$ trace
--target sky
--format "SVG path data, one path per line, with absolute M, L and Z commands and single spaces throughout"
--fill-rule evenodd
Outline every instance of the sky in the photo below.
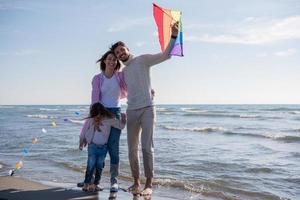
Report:
M 108 1 L 93 0 L 0 0 L 0 105 L 10 105 L 19 104 L 23 105 L 44 104 L 90 104 L 91 78 L 100 71 L 96 61 L 114 42 L 121 40 L 127 44 L 132 54 L 136 55 L 160 52 L 157 29 L 153 16 L 152 3 L 156 3 L 162 7 L 182 11 L 184 57 L 173 57 L 169 60 L 153 67 L 151 71 L 152 83 L 156 96 L 154 101 L 158 104 L 300 104 L 300 0 L 294 0 L 184 0 L 159 0 L 155 1 L 141 0 L 114 0 Z

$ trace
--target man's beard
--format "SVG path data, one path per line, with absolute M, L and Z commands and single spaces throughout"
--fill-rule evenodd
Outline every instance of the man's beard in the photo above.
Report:
M 126 62 L 129 58 L 129 54 L 127 57 L 127 58 L 121 60 L 122 62 Z

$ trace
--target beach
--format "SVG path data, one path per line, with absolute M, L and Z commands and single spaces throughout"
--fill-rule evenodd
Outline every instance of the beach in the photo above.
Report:
M 18 200 L 25 200 L 40 199 L 49 200 L 58 199 L 56 200 L 65 199 L 108 199 L 109 195 L 109 192 L 105 191 L 97 193 L 92 193 L 84 192 L 79 189 L 70 188 L 54 187 L 48 186 L 35 182 L 27 180 L 20 178 L 12 177 L 6 176 L 8 177 L 0 177 L 0 195 L 1 199 Z M 120 199 L 130 199 L 131 194 L 120 193 Z
M 0 200 L 31 200 L 35 199 L 52 200 L 58 200 L 77 199 L 75 200 L 85 199 L 94 200 L 103 199 L 140 200 L 165 200 L 180 199 L 184 199 L 184 195 L 177 190 L 168 189 L 156 188 L 155 192 L 150 196 L 135 196 L 128 192 L 120 191 L 117 193 L 110 193 L 108 188 L 104 188 L 104 190 L 99 192 L 84 192 L 79 188 L 75 186 L 61 187 L 47 185 L 32 181 L 21 178 L 21 177 L 6 176 L 4 177 L 0 177 Z M 196 199 L 204 199 L 200 197 Z
M 299 149 L 300 137 L 300 105 L 158 105 L 156 127 L 154 135 L 154 168 L 155 172 L 154 185 L 154 192 L 152 196 L 154 200 L 166 199 L 235 200 L 298 200 L 300 195 L 300 153 Z M 84 193 L 75 185 L 84 180 L 87 156 L 86 148 L 82 151 L 78 150 L 79 135 L 84 119 L 88 113 L 89 105 L 39 105 L 21 106 L 0 106 L 0 172 L 1 198 L 17 198 L 17 193 L 25 197 L 27 192 L 18 193 L 8 192 L 8 190 L 22 190 L 26 186 L 26 191 L 38 190 L 33 194 L 43 194 L 40 192 L 49 192 L 53 195 L 69 195 L 74 199 L 91 194 Z M 131 173 L 128 158 L 127 136 L 126 127 L 122 132 L 120 139 L 120 165 L 119 184 L 122 189 L 127 189 L 132 183 Z M 98 193 L 99 199 L 109 199 L 109 156 L 107 156 L 100 185 L 105 191 Z M 20 160 L 23 164 L 22 168 L 16 171 L 13 177 L 8 178 L 8 172 L 15 167 Z M 133 199 L 132 195 L 122 190 L 118 194 L 118 199 Z M 141 177 L 144 177 L 143 170 L 143 161 L 141 156 Z M 33 138 L 37 139 L 36 144 L 31 143 Z M 127 109 L 123 105 L 122 112 Z

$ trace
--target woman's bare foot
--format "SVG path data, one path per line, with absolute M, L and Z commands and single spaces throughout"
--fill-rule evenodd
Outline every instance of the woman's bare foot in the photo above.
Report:
M 89 187 L 89 184 L 84 183 L 84 184 L 82 188 L 83 191 L 87 192 Z

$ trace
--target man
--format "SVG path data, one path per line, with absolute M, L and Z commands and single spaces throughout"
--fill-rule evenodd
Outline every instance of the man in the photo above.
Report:
M 164 52 L 156 54 L 147 54 L 134 57 L 124 43 L 120 41 L 112 45 L 111 49 L 119 60 L 126 66 L 123 70 L 125 81 L 127 85 L 128 92 L 127 101 L 128 106 L 127 109 L 127 135 L 129 159 L 132 175 L 134 179 L 134 184 L 128 189 L 136 194 L 140 192 L 140 181 L 139 156 L 138 149 L 140 132 L 142 129 L 141 136 L 141 143 L 143 156 L 144 170 L 146 181 L 144 189 L 141 193 L 143 195 L 150 195 L 152 192 L 152 184 L 154 171 L 153 168 L 153 136 L 155 117 L 156 113 L 152 95 L 151 92 L 151 86 L 150 67 L 160 63 L 170 58 L 169 54 L 173 47 L 178 34 L 178 23 L 172 24 L 172 34 L 170 42 Z

